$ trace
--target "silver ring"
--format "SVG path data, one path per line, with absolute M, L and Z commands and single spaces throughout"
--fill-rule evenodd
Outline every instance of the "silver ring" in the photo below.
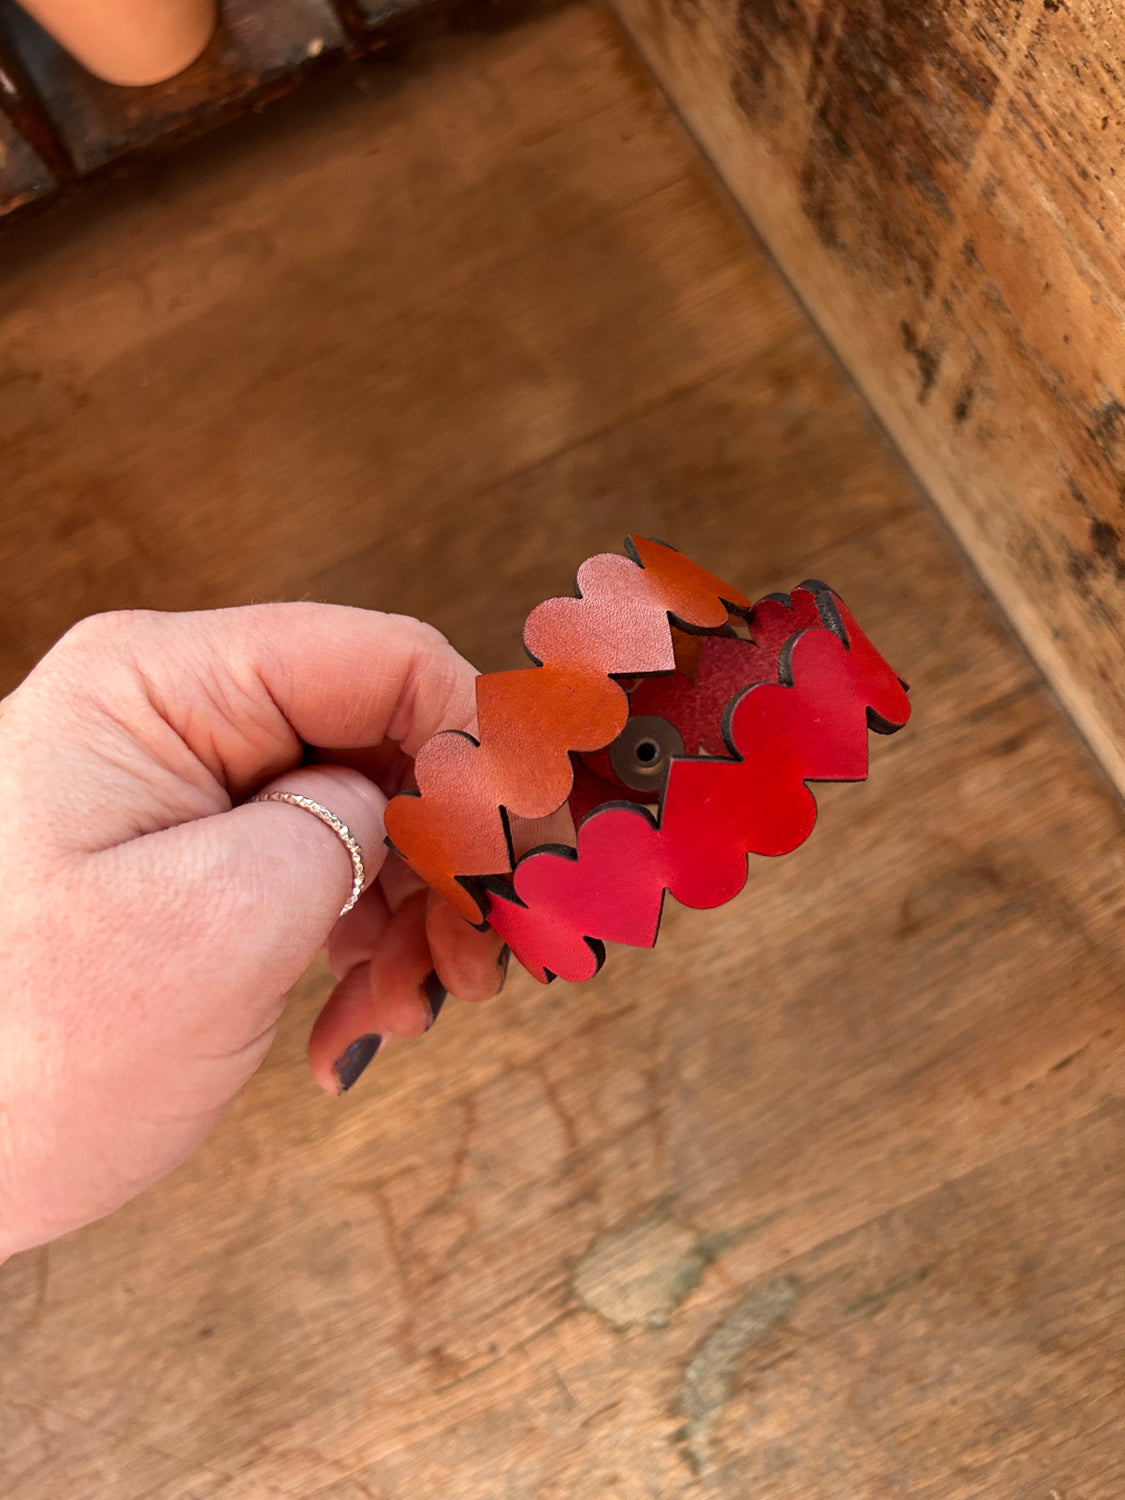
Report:
M 329 827 L 338 837 L 350 856 L 353 870 L 353 880 L 351 893 L 340 913 L 341 917 L 349 912 L 355 905 L 365 886 L 365 869 L 361 847 L 348 827 L 326 807 L 312 799 L 298 794 L 276 790 L 260 792 L 249 800 L 253 802 L 276 802 L 288 804 L 310 812 Z

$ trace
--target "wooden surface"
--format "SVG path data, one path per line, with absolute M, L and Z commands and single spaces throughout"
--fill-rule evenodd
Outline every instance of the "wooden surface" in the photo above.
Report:
M 1125 444 L 1125 239 L 1122 234 L 1125 180 L 1125 12 L 1104 0 L 1032 0 L 992 5 L 939 3 L 935 0 L 614 0 L 644 54 L 972 557 L 1120 788 L 1125 791 Z
M 615 950 L 596 982 L 543 989 L 518 974 L 492 1007 L 448 1006 L 431 1036 L 390 1049 L 345 1100 L 319 1096 L 304 1073 L 304 1039 L 326 983 L 319 967 L 301 984 L 270 1060 L 204 1149 L 174 1177 L 113 1218 L 0 1270 L 0 1494 L 19 1500 L 664 1500 L 685 1495 L 737 1500 L 1119 1500 L 1125 1486 L 1125 1033 L 1121 1008 L 1123 832 L 1120 804 L 855 394 L 603 16 L 579 6 L 502 35 L 441 44 L 344 92 L 320 85 L 141 177 L 23 226 L 0 247 L 0 426 L 7 436 L 1 658 L 6 688 L 76 615 L 112 605 L 194 606 L 303 595 L 420 612 L 487 668 L 516 663 L 523 613 L 567 584 L 577 561 L 634 529 L 668 538 L 753 593 L 826 577 L 915 687 L 913 724 L 875 747 L 870 783 L 821 789 L 822 825 L 794 857 L 756 864 L 745 896 L 711 914 L 669 909 L 656 954 Z

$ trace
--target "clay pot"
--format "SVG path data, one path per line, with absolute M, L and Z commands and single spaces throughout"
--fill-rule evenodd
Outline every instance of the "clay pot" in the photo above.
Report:
M 147 85 L 161 82 L 178 74 L 196 60 L 207 46 L 216 24 L 216 0 L 84 0 L 22 0 L 24 7 L 61 46 L 95 76 L 119 85 Z

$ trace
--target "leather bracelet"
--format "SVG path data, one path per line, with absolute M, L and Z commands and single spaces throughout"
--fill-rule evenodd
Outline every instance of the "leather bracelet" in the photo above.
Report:
M 907 690 L 829 586 L 813 580 L 755 603 L 663 542 L 630 536 L 627 557 L 600 553 L 579 568 L 573 598 L 548 599 L 529 615 L 523 639 L 533 667 L 481 676 L 477 682 L 478 737 L 448 730 L 427 741 L 415 760 L 416 791 L 400 793 L 387 807 L 388 843 L 471 923 L 496 930 L 535 978 L 588 979 L 600 969 L 609 941 L 648 948 L 655 944 L 665 892 L 690 908 L 716 907 L 737 895 L 747 880 L 748 855 L 777 856 L 796 849 L 812 832 L 817 808 L 808 781 L 862 781 L 868 774 L 868 730 L 891 734 L 910 718 Z M 545 818 L 550 820 L 551 840 L 526 846 Z

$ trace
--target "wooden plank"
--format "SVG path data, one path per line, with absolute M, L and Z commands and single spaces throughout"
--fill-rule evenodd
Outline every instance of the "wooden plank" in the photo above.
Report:
M 80 1494 L 84 1500 L 640 1500 L 700 1493 L 724 1500 L 918 1494 L 944 1500 L 1008 1493 L 1108 1500 L 1120 1489 L 1120 1437 L 1111 1416 L 1120 1363 L 1122 831 L 1119 804 L 931 510 L 769 262 L 745 237 L 667 109 L 598 12 L 581 5 L 506 34 L 406 53 L 381 91 L 309 94 L 170 163 L 155 199 L 141 178 L 22 226 L 0 251 L 7 380 L 0 387 L 12 458 L 0 555 L 6 594 L 0 667 L 6 683 L 79 611 L 134 602 L 200 605 L 300 593 L 427 615 L 485 668 L 515 662 L 523 613 L 567 582 L 576 561 L 634 529 L 670 537 L 754 593 L 826 576 L 914 685 L 915 722 L 875 748 L 869 784 L 821 788 L 822 823 L 798 855 L 757 865 L 744 898 L 711 914 L 670 909 L 656 953 L 614 951 L 595 983 L 545 990 L 516 974 L 494 1006 L 450 1006 L 423 1042 L 390 1047 L 346 1100 L 319 1097 L 304 1075 L 304 1041 L 328 980 L 319 966 L 297 988 L 272 1056 L 203 1151 L 116 1217 L 0 1269 L 0 1491 L 13 1500 Z
M 1125 21 L 1101 0 L 1019 5 L 874 4 L 872 0 L 697 0 L 670 7 L 643 0 L 617 0 L 617 8 L 642 52 L 952 526 L 1106 767 L 1125 790 L 1125 528 L 1122 513 L 1125 373 L 1120 344 L 1125 272 L 1119 228 L 1125 140 L 1121 63 Z

